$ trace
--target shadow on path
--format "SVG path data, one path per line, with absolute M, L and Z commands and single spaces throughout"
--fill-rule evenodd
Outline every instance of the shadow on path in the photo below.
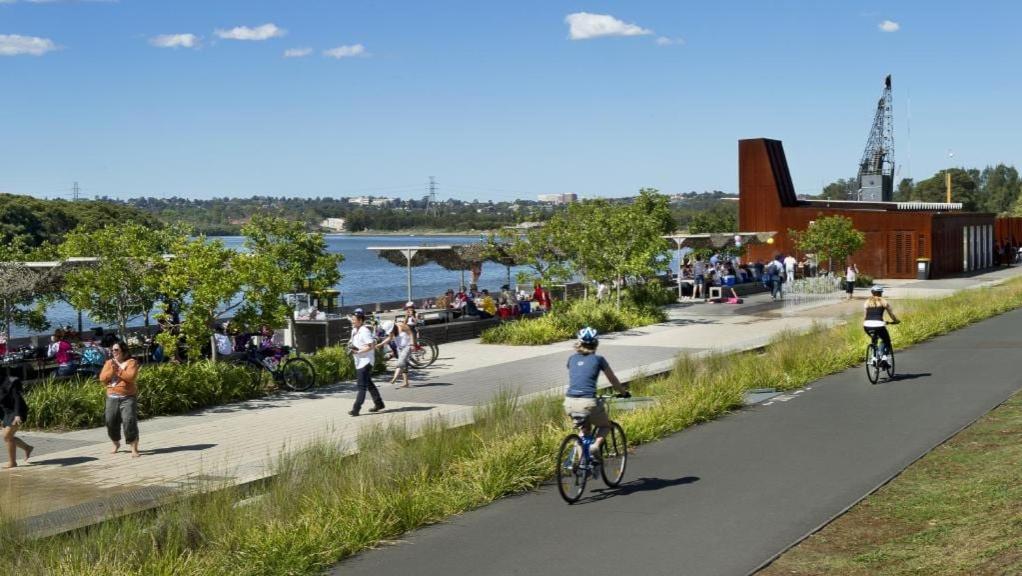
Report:
M 891 379 L 888 381 L 896 382 L 910 380 L 932 376 L 932 373 L 910 373 L 906 374 L 897 374 Z
M 67 466 L 71 466 L 97 460 L 99 458 L 84 456 L 75 456 L 77 457 L 56 458 L 44 460 L 34 460 L 30 461 L 30 464 L 35 466 L 44 465 Z
M 208 449 L 217 445 L 215 444 L 210 444 L 200 444 L 177 446 L 151 449 L 149 450 L 141 450 L 140 453 L 144 455 L 154 455 L 165 454 L 188 451 L 199 451 Z
M 697 482 L 701 478 L 693 476 L 687 476 L 682 478 L 672 479 L 650 478 L 642 477 L 622 484 L 615 488 L 606 488 L 594 490 L 595 494 L 578 502 L 577 504 L 584 504 L 597 502 L 618 496 L 625 496 L 636 493 L 654 491 Z
M 435 406 L 407 406 L 393 409 L 385 409 L 379 413 L 387 413 L 412 412 L 428 411 L 433 409 Z

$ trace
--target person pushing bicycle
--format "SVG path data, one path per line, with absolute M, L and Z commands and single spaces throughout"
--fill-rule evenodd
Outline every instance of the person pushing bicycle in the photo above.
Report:
M 628 386 L 620 382 L 604 357 L 595 353 L 598 346 L 598 331 L 588 326 L 578 332 L 575 348 L 576 352 L 567 360 L 569 382 L 563 406 L 566 414 L 570 416 L 574 413 L 586 413 L 587 419 L 583 432 L 588 434 L 590 424 L 597 427 L 597 437 L 590 449 L 590 454 L 599 459 L 601 445 L 611 422 L 603 404 L 597 400 L 597 381 L 601 372 L 606 376 L 613 388 L 623 396 L 630 396 Z
M 889 362 L 889 352 L 893 349 L 890 335 L 886 327 L 887 323 L 884 318 L 885 312 L 890 316 L 892 323 L 896 324 L 900 322 L 894 313 L 889 303 L 883 296 L 883 287 L 875 284 L 871 289 L 871 295 L 865 303 L 865 313 L 863 325 L 864 330 L 871 338 L 878 337 L 883 343 L 881 363 L 885 364 Z

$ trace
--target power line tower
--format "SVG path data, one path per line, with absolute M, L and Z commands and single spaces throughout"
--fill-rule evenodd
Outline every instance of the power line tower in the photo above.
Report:
M 425 212 L 428 217 L 431 214 L 435 216 L 439 216 L 438 208 L 436 200 L 436 192 L 437 184 L 434 177 L 429 176 L 427 203 Z
M 72 197 L 73 201 L 78 201 L 80 198 L 80 194 L 81 190 L 78 181 L 74 181 L 72 188 Z
M 893 126 L 893 103 L 891 75 L 887 75 L 883 92 L 878 102 L 875 117 L 864 152 L 859 164 L 858 178 L 860 190 L 860 201 L 891 201 L 893 197 L 894 176 L 895 172 Z

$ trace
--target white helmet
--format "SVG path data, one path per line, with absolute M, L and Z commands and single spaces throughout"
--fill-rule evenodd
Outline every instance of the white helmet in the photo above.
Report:
M 579 342 L 586 345 L 590 345 L 596 343 L 598 340 L 598 333 L 596 329 L 587 326 L 583 328 L 578 332 L 577 337 Z
M 395 324 L 393 321 L 387 320 L 381 323 L 380 326 L 384 333 L 390 334 L 394 328 Z

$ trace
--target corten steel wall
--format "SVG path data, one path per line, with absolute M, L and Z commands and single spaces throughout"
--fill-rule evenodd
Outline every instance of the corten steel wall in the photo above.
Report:
M 1022 218 L 1016 217 L 998 217 L 995 222 L 995 241 L 1000 244 L 1006 242 L 1011 242 L 1012 246 L 1017 247 L 1022 239 Z
M 850 258 L 861 272 L 875 277 L 896 278 L 915 278 L 917 258 L 932 258 L 931 278 L 961 272 L 963 259 L 962 226 L 992 224 L 993 216 L 989 214 L 971 214 L 828 208 L 800 205 L 795 194 L 780 141 L 764 139 L 739 140 L 739 231 L 747 232 L 776 231 L 773 245 L 749 246 L 747 257 L 753 260 L 766 260 L 778 253 L 798 254 L 788 230 L 805 230 L 811 222 L 821 217 L 839 215 L 850 218 L 856 228 L 865 234 L 865 246 Z M 833 266 L 842 272 L 845 263 L 835 262 Z

